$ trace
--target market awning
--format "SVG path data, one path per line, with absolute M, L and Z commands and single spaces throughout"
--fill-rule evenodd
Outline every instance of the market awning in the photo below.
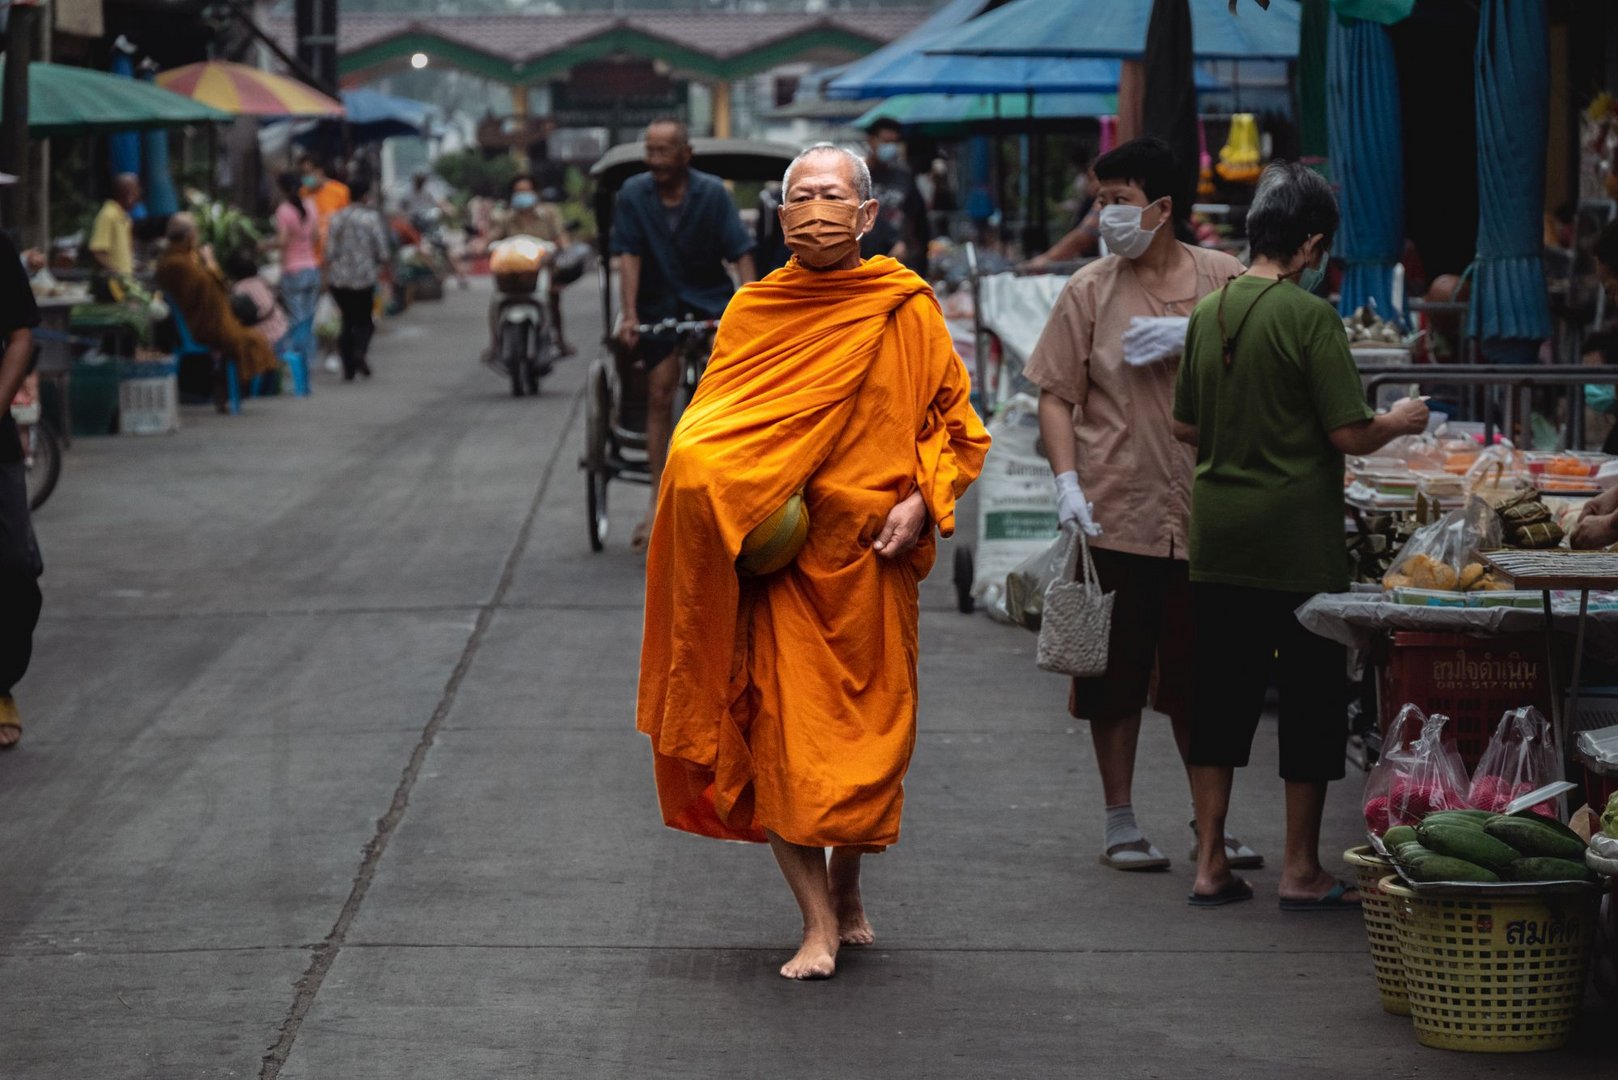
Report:
M 124 130 L 160 128 L 230 120 L 231 116 L 209 106 L 145 83 L 96 70 L 34 61 L 29 66 L 29 134 L 41 138 Z M 4 71 L 4 59 L 0 57 L 0 72 Z
M 342 90 L 341 98 L 348 123 L 369 141 L 404 135 L 424 135 L 431 124 L 435 111 L 433 106 L 417 100 L 364 89 Z
M 936 128 L 1028 120 L 1028 94 L 986 94 L 964 95 L 925 94 L 895 96 L 873 107 L 852 123 L 856 127 L 865 127 L 879 119 L 886 118 L 912 128 Z M 1041 94 L 1033 96 L 1033 120 L 1055 120 L 1112 115 L 1118 110 L 1116 93 Z
M 944 33 L 925 47 L 926 53 L 943 56 L 982 57 L 1088 57 L 1139 58 L 1144 55 L 1152 0 L 1015 0 L 1007 5 Z M 1233 16 L 1227 0 L 1190 0 L 1194 54 L 1197 59 L 1294 59 L 1299 51 L 1301 12 L 1299 0 L 1272 0 L 1267 11 L 1247 3 Z

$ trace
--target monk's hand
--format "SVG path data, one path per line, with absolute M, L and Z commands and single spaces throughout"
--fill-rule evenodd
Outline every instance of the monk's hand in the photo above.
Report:
M 908 552 L 916 546 L 928 525 L 928 513 L 920 491 L 916 491 L 895 506 L 888 516 L 881 533 L 873 544 L 874 550 L 883 557 L 893 558 Z

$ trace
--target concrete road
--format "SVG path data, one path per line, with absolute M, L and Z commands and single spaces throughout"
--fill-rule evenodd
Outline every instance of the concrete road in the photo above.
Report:
M 582 360 L 562 367 L 539 400 L 515 400 L 472 358 L 484 335 L 484 294 L 455 294 L 386 323 L 375 344 L 375 381 L 350 386 L 320 375 L 313 398 L 251 401 L 240 419 L 189 409 L 176 436 L 80 440 L 38 525 L 50 571 L 35 669 L 18 691 L 29 727 L 20 750 L 0 757 L 0 1076 L 8 1080 L 257 1077 L 315 1080 L 691 1077 L 1566 1077 L 1611 1074 L 1611 1013 L 1592 1013 L 1575 1050 L 1526 1058 L 1474 1057 L 1419 1048 L 1406 1021 L 1380 1012 L 1358 916 L 1279 914 L 1272 869 L 1255 873 L 1259 901 L 1213 912 L 1186 908 L 1189 801 L 1164 721 L 1149 723 L 1137 806 L 1148 832 L 1178 861 L 1170 874 L 1128 877 L 1096 865 L 1102 811 L 1085 729 L 1065 716 L 1063 682 L 1035 671 L 1026 633 L 956 614 L 946 572 L 927 584 L 923 622 L 923 708 L 903 843 L 868 865 L 867 891 L 879 945 L 846 955 L 834 982 L 788 985 L 774 971 L 796 943 L 796 912 L 765 849 L 695 840 L 659 825 L 645 741 L 632 727 L 642 561 L 625 546 L 643 491 L 614 486 L 616 538 L 606 554 L 588 552 L 580 472 Z M 1272 730 L 1239 783 L 1233 826 L 1259 850 L 1278 856 L 1282 829 Z M 1331 797 L 1327 851 L 1357 842 L 1357 784 L 1341 784 Z M 569 296 L 570 327 L 581 343 L 600 325 L 590 289 Z

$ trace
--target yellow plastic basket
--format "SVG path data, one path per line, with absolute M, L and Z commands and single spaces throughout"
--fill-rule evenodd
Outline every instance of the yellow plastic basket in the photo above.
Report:
M 1597 896 L 1593 890 L 1549 888 L 1534 895 L 1490 894 L 1482 888 L 1469 892 L 1418 893 L 1391 876 L 1379 884 L 1392 903 L 1400 943 L 1410 1011 L 1419 1041 L 1426 1046 L 1463 1051 L 1505 1053 L 1555 1049 L 1567 1043 L 1582 1005 Z
M 1393 872 L 1392 863 L 1365 845 L 1344 852 L 1344 859 L 1356 872 L 1362 912 L 1377 985 L 1383 1009 L 1392 1015 L 1410 1016 L 1410 1006 L 1407 998 L 1401 948 L 1394 921 L 1392 900 L 1381 890 L 1381 881 Z

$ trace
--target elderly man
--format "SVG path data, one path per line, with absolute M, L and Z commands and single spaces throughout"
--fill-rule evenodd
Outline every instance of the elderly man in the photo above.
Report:
M 114 299 L 122 299 L 121 279 L 130 277 L 134 271 L 133 244 L 133 226 L 130 212 L 139 202 L 142 194 L 139 178 L 130 172 L 115 177 L 113 195 L 106 200 L 93 221 L 88 247 L 99 269 L 108 276 L 108 289 Z
M 725 264 L 732 264 L 742 285 L 754 280 L 753 239 L 743 225 L 727 190 L 718 178 L 690 168 L 692 152 L 686 127 L 676 120 L 658 120 L 646 127 L 644 151 L 648 172 L 630 179 L 620 190 L 609 251 L 618 258 L 621 307 L 616 339 L 624 349 L 632 351 L 648 376 L 647 441 L 652 495 L 646 518 L 634 533 L 633 546 L 644 547 L 650 534 L 673 421 L 674 400 L 682 367 L 673 336 L 642 339 L 637 326 L 670 318 L 716 319 L 724 310 L 736 287 Z
M 1254 891 L 1232 871 L 1222 838 L 1235 768 L 1246 766 L 1272 675 L 1278 681 L 1280 770 L 1285 785 L 1286 841 L 1277 894 L 1282 911 L 1358 910 L 1359 895 L 1321 866 L 1318 847 L 1327 784 L 1343 777 L 1347 657 L 1343 646 L 1313 635 L 1294 614 L 1314 593 L 1347 591 L 1351 574 L 1343 540 L 1342 485 L 1345 455 L 1370 455 L 1397 436 L 1424 432 L 1429 412 L 1421 398 L 1406 399 L 1381 416 L 1371 413 L 1338 313 L 1312 292 L 1324 271 L 1339 217 L 1329 182 L 1301 164 L 1271 164 L 1260 179 L 1246 220 L 1252 258 L 1248 271 L 1199 303 L 1190 319 L 1174 400 L 1175 434 L 1196 450 L 1189 551 L 1197 651 L 1189 760 L 1200 847 L 1191 905 L 1210 907 L 1251 899 Z
M 195 340 L 235 361 L 242 381 L 275 368 L 276 360 L 271 348 L 263 337 L 240 323 L 231 310 L 229 289 L 211 251 L 197 246 L 197 225 L 191 214 L 182 212 L 170 217 L 166 232 L 167 248 L 155 271 L 155 282 L 175 307 Z M 216 370 L 215 405 L 222 413 L 226 407 L 223 368 Z
M 673 440 L 650 546 L 637 727 L 651 737 L 661 812 L 670 827 L 716 838 L 769 843 L 803 915 L 802 946 L 780 973 L 795 980 L 832 976 L 839 947 L 873 941 L 860 894 L 860 857 L 897 842 L 903 798 L 902 782 L 915 740 L 918 585 L 936 558 L 933 531 L 953 533 L 956 501 L 980 470 L 990 440 L 968 401 L 968 378 L 930 288 L 888 256 L 861 261 L 857 244 L 877 215 L 864 162 L 842 149 L 822 144 L 802 153 L 786 171 L 780 218 L 793 261 L 737 294 L 720 325 L 711 361 Z M 807 540 L 792 562 L 771 575 L 740 576 L 736 560 L 750 534 L 800 491 L 808 511 Z

